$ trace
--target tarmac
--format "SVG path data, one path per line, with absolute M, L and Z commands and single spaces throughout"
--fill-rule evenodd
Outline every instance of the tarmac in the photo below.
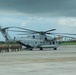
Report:
M 59 46 L 57 50 L 49 49 L 51 48 L 45 48 L 44 50 L 40 51 L 39 49 L 35 49 L 32 51 L 25 50 L 16 52 L 8 52 L 0 53 L 0 75 L 76 75 L 76 45 L 66 45 L 68 46 L 62 45 L 64 46 Z

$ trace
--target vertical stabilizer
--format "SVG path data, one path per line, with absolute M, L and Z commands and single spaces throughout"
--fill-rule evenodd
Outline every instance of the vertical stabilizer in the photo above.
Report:
M 6 40 L 7 41 L 12 42 L 13 40 L 9 35 L 7 31 L 7 30 L 9 27 L 2 28 L 0 25 L 0 31 Z

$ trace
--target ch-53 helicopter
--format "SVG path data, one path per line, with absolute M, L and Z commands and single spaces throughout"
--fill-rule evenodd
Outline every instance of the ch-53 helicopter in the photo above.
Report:
M 13 42 L 14 41 L 20 44 L 21 44 L 27 48 L 27 49 L 32 50 L 34 48 L 40 48 L 38 49 L 43 50 L 43 48 L 53 48 L 54 50 L 58 50 L 57 49 L 59 45 L 57 39 L 54 37 L 49 36 L 46 34 L 54 34 L 49 32 L 54 31 L 57 29 L 53 29 L 45 31 L 37 31 L 23 28 L 19 27 L 8 27 L 2 28 L 0 25 L 0 31 L 5 38 L 7 42 Z M 25 34 L 19 34 L 22 35 L 26 35 L 25 32 L 28 33 L 26 37 L 16 38 L 18 37 L 11 38 L 8 33 L 7 30 L 12 31 L 18 32 L 22 32 Z M 9 30 L 9 28 L 14 28 L 23 29 L 21 30 Z M 72 34 L 71 33 L 71 35 L 72 35 Z

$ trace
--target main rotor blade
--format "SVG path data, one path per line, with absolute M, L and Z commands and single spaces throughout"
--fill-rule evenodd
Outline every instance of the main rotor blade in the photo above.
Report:
M 19 27 L 14 27 L 16 28 L 26 30 L 33 32 L 38 32 L 33 30 L 32 30 Z
M 46 33 L 51 31 L 55 31 L 57 29 L 53 29 L 45 31 Z
M 5 30 L 11 28 L 15 28 L 13 25 L 12 27 L 8 27 L 2 28 L 0 29 Z
M 27 34 L 16 34 L 19 35 L 29 35 Z
M 76 39 L 76 37 L 67 36 L 63 36 L 61 37 L 71 38 Z
M 60 35 L 62 34 L 63 36 L 63 34 L 66 35 L 76 35 L 76 34 L 68 33 L 46 33 L 48 34 L 55 35 L 53 34 L 57 35 L 55 34 Z
M 46 34 L 48 32 L 56 30 L 57 29 L 53 29 L 45 31 L 37 31 L 24 28 L 18 27 L 14 27 L 16 28 L 25 30 L 30 31 L 36 33 L 42 34 Z
M 24 31 L 16 30 L 9 30 L 7 31 L 18 32 L 26 32 L 28 31 Z
M 25 34 L 26 33 L 22 34 L 16 34 L 19 35 L 26 35 L 33 34 L 35 33 L 31 33 Z
M 76 37 L 69 36 L 65 36 L 61 35 L 61 36 L 58 37 L 60 38 L 64 38 L 62 37 L 69 38 L 76 39 Z
M 25 34 L 36 34 L 33 32 L 25 31 L 13 30 L 9 30 L 7 31 L 18 32 L 23 32 Z M 21 33 L 21 35 L 22 35 L 22 34 Z

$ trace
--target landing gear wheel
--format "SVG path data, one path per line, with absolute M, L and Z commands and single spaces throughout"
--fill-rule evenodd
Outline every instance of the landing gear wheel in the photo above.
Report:
M 40 48 L 40 50 L 43 50 L 43 48 Z
M 57 48 L 54 48 L 54 50 L 57 50 Z
M 33 50 L 31 47 L 29 50 Z

